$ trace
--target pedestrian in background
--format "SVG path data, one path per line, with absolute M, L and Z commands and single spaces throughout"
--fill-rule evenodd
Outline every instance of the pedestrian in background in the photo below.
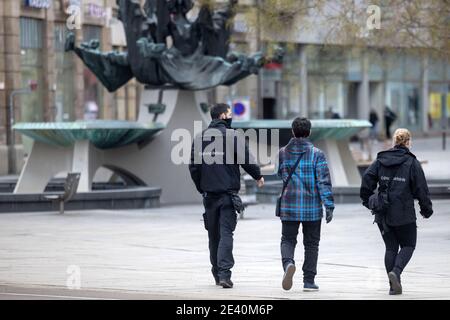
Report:
M 391 139 L 391 128 L 392 124 L 396 121 L 397 117 L 397 114 L 386 105 L 385 107 L 384 114 L 385 123 L 386 135 L 386 139 L 389 140 Z
M 415 249 L 417 238 L 416 212 L 414 206 L 414 199 L 419 199 L 420 213 L 424 218 L 429 218 L 433 213 L 432 205 L 426 179 L 420 163 L 414 154 L 410 152 L 411 142 L 411 133 L 406 129 L 396 129 L 393 138 L 393 147 L 388 150 L 379 152 L 377 158 L 363 175 L 360 193 L 363 205 L 370 209 L 375 216 L 375 220 L 380 230 L 386 248 L 384 260 L 390 286 L 389 295 L 402 294 L 401 275 L 410 260 Z M 378 187 L 376 195 L 373 191 Z
M 377 112 L 373 109 L 371 109 L 369 116 L 369 121 L 372 125 L 372 127 L 370 129 L 370 139 L 373 141 L 375 141 L 377 137 L 378 129 L 379 118 Z

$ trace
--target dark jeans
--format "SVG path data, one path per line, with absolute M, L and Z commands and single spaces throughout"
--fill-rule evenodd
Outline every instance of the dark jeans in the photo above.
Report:
M 415 222 L 407 225 L 393 227 L 389 226 L 390 231 L 382 235 L 386 248 L 385 257 L 385 266 L 387 273 L 394 271 L 399 277 L 410 260 L 415 249 L 417 238 L 417 227 Z M 379 227 L 381 232 L 380 225 Z
M 301 222 L 302 226 L 304 251 L 303 278 L 304 282 L 314 283 L 314 279 L 317 273 L 318 254 L 321 228 L 321 220 L 317 221 Z M 282 262 L 284 270 L 285 270 L 288 264 L 291 263 L 295 264 L 294 257 L 295 249 L 297 242 L 297 238 L 300 222 L 296 221 L 282 221 L 282 227 L 281 250 Z
M 229 194 L 221 194 L 223 195 L 209 196 L 205 197 L 203 201 L 206 213 L 207 226 L 209 241 L 210 260 L 212 265 L 212 272 L 215 277 L 226 280 L 231 278 L 231 269 L 234 265 L 233 251 L 233 233 L 236 227 L 237 221 L 237 217 Z

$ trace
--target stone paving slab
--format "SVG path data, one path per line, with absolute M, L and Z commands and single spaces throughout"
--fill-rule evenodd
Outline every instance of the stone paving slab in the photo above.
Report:
M 234 249 L 236 265 L 233 269 L 234 289 L 223 289 L 214 285 L 210 270 L 206 232 L 201 221 L 202 205 L 167 206 L 155 209 L 119 211 L 98 210 L 92 211 L 68 211 L 62 216 L 54 212 L 1 214 L 0 219 L 0 288 L 16 287 L 31 288 L 29 292 L 42 288 L 65 290 L 69 275 L 66 270 L 72 265 L 79 266 L 81 274 L 81 290 L 111 292 L 107 297 L 112 297 L 115 292 L 119 298 L 136 297 L 155 299 L 181 298 L 192 299 L 450 299 L 450 201 L 442 200 L 434 202 L 435 214 L 430 220 L 418 219 L 418 243 L 416 251 L 402 278 L 405 294 L 395 297 L 387 295 L 388 286 L 383 263 L 384 245 L 370 213 L 359 204 L 338 205 L 332 223 L 322 225 L 322 238 L 320 248 L 317 282 L 320 286 L 320 292 L 304 293 L 301 289 L 301 267 L 303 251 L 300 237 L 296 254 L 297 268 L 293 289 L 286 292 L 281 289 L 282 270 L 279 249 L 281 225 L 278 219 L 273 216 L 274 206 L 261 204 L 249 207 L 243 220 L 239 220 L 236 232 Z M 7 297 L 0 294 L 0 299 Z

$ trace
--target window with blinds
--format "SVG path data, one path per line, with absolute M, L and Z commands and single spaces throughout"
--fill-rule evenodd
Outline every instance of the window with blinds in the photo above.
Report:
M 85 66 L 83 75 L 84 81 L 84 110 L 85 108 L 84 119 L 87 120 L 92 120 L 104 117 L 103 102 L 103 91 L 104 89 L 102 85 L 95 75 L 89 70 Z M 91 40 L 98 40 L 101 45 L 101 40 L 102 28 L 98 26 L 90 25 L 83 25 L 83 41 L 88 42 Z
M 44 96 L 45 92 L 44 88 L 45 84 L 44 78 L 43 67 L 44 58 L 43 53 L 43 45 L 44 41 L 43 36 L 43 20 L 24 17 L 20 17 L 20 25 L 21 69 L 21 76 L 22 88 L 27 88 L 32 80 L 38 84 L 37 90 L 29 94 L 21 95 L 20 100 L 20 114 L 19 121 L 28 122 L 36 122 L 43 121 L 44 117 Z
M 83 25 L 83 40 L 85 41 L 89 41 L 95 39 L 95 40 L 99 40 L 101 44 L 101 35 L 102 31 L 101 27 L 97 26 L 89 25 Z
M 54 27 L 54 40 L 55 54 L 54 56 L 56 77 L 55 106 L 55 121 L 71 121 L 75 119 L 75 100 L 74 67 L 75 69 L 74 63 L 75 55 L 71 52 L 65 52 L 64 50 L 65 38 L 67 30 L 65 23 L 61 23 L 55 22 Z
M 22 49 L 42 49 L 43 45 L 43 24 L 41 20 L 37 19 L 30 18 L 24 17 L 20 17 L 20 45 Z

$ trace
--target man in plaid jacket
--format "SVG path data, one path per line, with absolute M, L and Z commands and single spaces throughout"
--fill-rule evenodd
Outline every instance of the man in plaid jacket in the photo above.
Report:
M 282 284 L 283 289 L 288 290 L 292 287 L 292 280 L 296 269 L 294 255 L 300 223 L 302 224 L 303 240 L 305 254 L 303 268 L 304 291 L 316 291 L 320 288 L 314 282 L 317 271 L 318 250 L 320 238 L 321 222 L 323 215 L 323 205 L 326 210 L 326 223 L 330 222 L 333 216 L 334 204 L 330 175 L 326 158 L 323 152 L 317 148 L 307 139 L 310 135 L 311 129 L 311 122 L 305 118 L 296 118 L 292 124 L 293 137 L 286 146 L 280 149 L 278 160 L 278 175 L 285 181 L 300 156 L 300 161 L 294 171 L 282 197 L 280 209 L 280 217 L 282 224 L 281 254 L 283 267 L 285 271 Z

